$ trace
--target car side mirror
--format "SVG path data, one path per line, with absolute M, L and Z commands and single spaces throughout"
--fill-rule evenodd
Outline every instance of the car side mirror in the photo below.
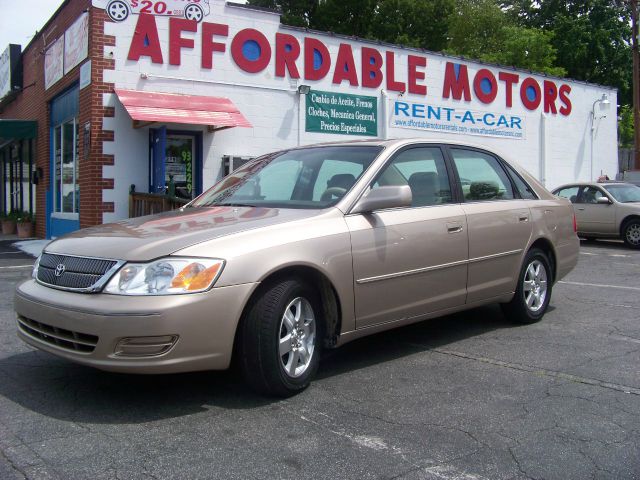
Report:
M 407 184 L 402 186 L 386 186 L 374 188 L 367 193 L 359 200 L 351 211 L 351 213 L 368 213 L 377 210 L 405 207 L 411 206 L 412 202 L 412 192 Z
M 597 201 L 598 204 L 603 204 L 607 205 L 611 204 L 611 202 L 607 197 L 601 196 L 603 197 L 598 197 L 596 201 Z

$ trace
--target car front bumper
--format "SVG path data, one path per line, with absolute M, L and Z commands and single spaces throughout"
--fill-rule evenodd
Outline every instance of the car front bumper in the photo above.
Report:
M 32 346 L 78 363 L 110 371 L 134 373 L 170 373 L 190 371 L 227 369 L 230 364 L 236 329 L 244 307 L 256 284 L 246 284 L 217 288 L 198 294 L 162 296 L 122 296 L 102 294 L 87 294 L 68 292 L 45 287 L 31 279 L 17 286 L 15 298 L 19 337 Z

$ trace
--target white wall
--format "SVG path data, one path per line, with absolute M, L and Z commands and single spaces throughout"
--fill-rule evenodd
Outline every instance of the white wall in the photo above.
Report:
M 407 55 L 427 57 L 426 78 L 421 83 L 429 88 L 426 96 L 403 94 L 402 101 L 428 103 L 478 111 L 502 113 L 523 117 L 527 133 L 523 139 L 498 138 L 388 127 L 388 137 L 410 137 L 462 141 L 484 146 L 518 162 L 551 188 L 566 182 L 591 178 L 591 151 L 593 138 L 593 176 L 597 178 L 601 171 L 613 178 L 617 170 L 616 90 L 563 79 L 550 79 L 559 85 L 566 82 L 571 88 L 572 113 L 568 116 L 543 112 L 542 105 L 535 111 L 526 110 L 519 98 L 519 88 L 514 88 L 512 108 L 506 107 L 502 89 L 495 101 L 488 106 L 475 99 L 472 86 L 472 101 L 467 102 L 441 98 L 446 61 L 467 64 L 470 79 L 481 68 L 487 68 L 497 76 L 500 71 L 515 71 L 419 51 L 344 39 L 326 34 L 312 34 L 280 26 L 278 15 L 226 5 L 223 1 L 211 0 L 211 13 L 204 21 L 229 25 L 229 36 L 215 39 L 226 44 L 226 53 L 214 53 L 213 70 L 202 69 L 200 63 L 201 26 L 196 34 L 185 32 L 181 36 L 195 40 L 195 49 L 181 49 L 181 66 L 169 66 L 168 17 L 156 17 L 164 61 L 162 65 L 154 64 L 146 56 L 137 61 L 126 60 L 138 16 L 133 14 L 125 22 L 105 24 L 106 34 L 116 36 L 116 47 L 105 47 L 105 57 L 115 59 L 115 70 L 105 72 L 104 79 L 119 88 L 230 98 L 251 124 L 253 128 L 236 128 L 209 133 L 200 126 L 188 129 L 204 131 L 204 188 L 208 187 L 219 178 L 223 155 L 255 156 L 275 150 L 302 144 L 363 138 L 343 135 L 309 133 L 299 129 L 298 83 L 310 84 L 313 89 L 378 97 L 379 110 L 378 129 L 380 136 L 389 120 L 381 118 L 384 84 L 378 89 L 352 87 L 345 81 L 340 86 L 331 84 L 333 67 L 325 79 L 315 82 L 275 77 L 275 32 L 287 33 L 297 37 L 302 46 L 304 36 L 320 39 L 329 49 L 334 63 L 340 43 L 349 43 L 352 47 L 359 74 L 361 46 L 376 48 L 381 52 L 394 51 L 396 58 L 396 77 L 406 82 Z M 146 191 L 148 180 L 148 129 L 134 130 L 129 116 L 114 95 L 106 95 L 104 104 L 115 106 L 115 119 L 105 119 L 105 128 L 115 129 L 115 142 L 105 142 L 104 153 L 114 154 L 115 166 L 104 168 L 105 178 L 115 178 L 115 190 L 104 192 L 104 201 L 115 201 L 115 213 L 104 215 L 104 222 L 127 217 L 129 184 L 135 183 L 138 191 Z M 237 66 L 231 56 L 231 42 L 236 32 L 246 28 L 255 28 L 264 34 L 272 45 L 272 58 L 268 68 L 257 74 L 246 73 Z M 596 120 L 596 129 L 592 131 L 592 103 L 607 93 L 611 105 L 606 117 Z M 532 75 L 540 84 L 548 78 L 517 70 L 521 80 Z M 389 103 L 400 97 L 398 92 L 389 92 Z M 304 53 L 297 62 L 302 75 Z

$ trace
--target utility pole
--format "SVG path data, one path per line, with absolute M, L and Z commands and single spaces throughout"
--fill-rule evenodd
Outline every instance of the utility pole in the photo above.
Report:
M 633 102 L 634 124 L 634 169 L 640 170 L 640 58 L 638 40 L 638 0 L 630 0 L 632 19 L 632 41 L 633 63 Z

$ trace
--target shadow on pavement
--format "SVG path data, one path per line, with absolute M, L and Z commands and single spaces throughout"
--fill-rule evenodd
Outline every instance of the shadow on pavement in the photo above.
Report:
M 588 247 L 600 249 L 610 249 L 621 250 L 621 253 L 627 252 L 630 253 L 637 252 L 637 250 L 627 247 L 625 243 L 621 240 L 609 239 L 602 239 L 586 240 L 581 238 L 580 245 L 581 248 Z
M 139 423 L 188 415 L 207 410 L 206 406 L 215 406 L 224 409 L 252 409 L 278 402 L 279 399 L 261 397 L 245 387 L 240 374 L 234 369 L 223 372 L 207 372 L 152 376 L 116 374 L 74 364 L 42 352 L 32 351 L 0 359 L 0 394 L 24 408 L 42 415 L 66 421 L 108 424 Z M 512 327 L 498 306 L 489 306 L 392 330 L 354 341 L 338 349 L 325 352 L 317 378 L 320 380 L 421 352 L 430 350 L 498 329 Z
M 34 261 L 33 257 L 29 255 L 14 247 L 13 245 L 17 240 L 0 240 L 0 260 L 13 260 L 17 259 Z

